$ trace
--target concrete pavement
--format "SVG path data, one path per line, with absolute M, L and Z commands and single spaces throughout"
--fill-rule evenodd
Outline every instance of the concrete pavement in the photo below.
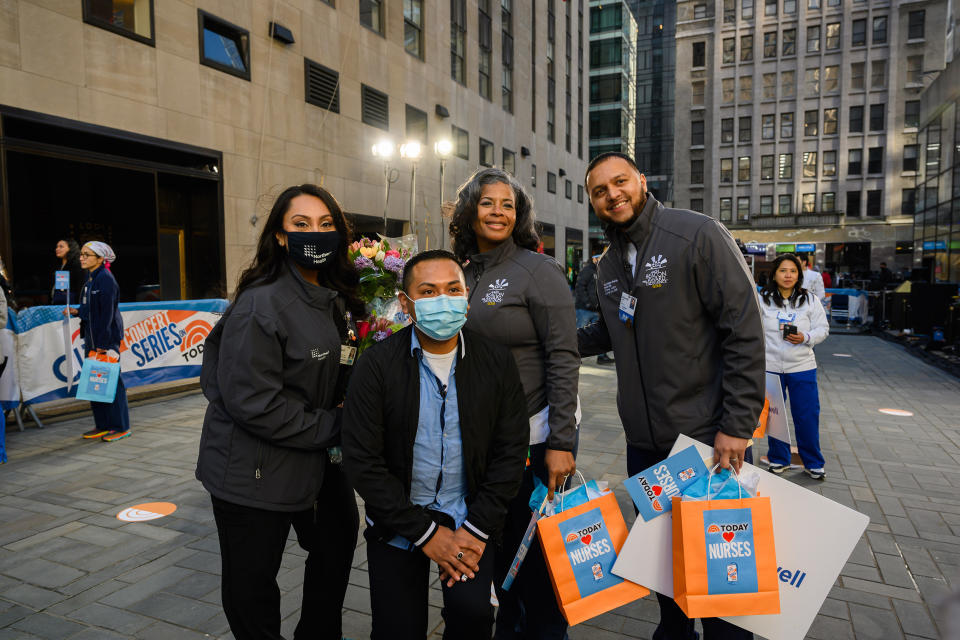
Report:
M 133 436 L 111 444 L 81 440 L 92 419 L 83 417 L 20 433 L 7 432 L 8 463 L 0 468 L 0 638 L 112 639 L 232 638 L 220 607 L 218 545 L 208 495 L 192 476 L 205 401 L 199 393 L 132 408 Z M 870 337 L 833 336 L 818 348 L 822 413 L 821 429 L 828 481 L 819 484 L 798 473 L 786 477 L 869 515 L 871 522 L 807 636 L 825 640 L 846 639 L 947 638 L 950 608 L 941 606 L 960 585 L 960 382 L 906 354 L 899 346 Z M 612 366 L 597 367 L 590 358 L 582 369 L 583 429 L 578 463 L 586 475 L 612 483 L 625 514 L 632 520 L 629 497 L 618 485 L 625 477 L 624 439 L 615 407 L 615 376 Z M 648 597 L 571 629 L 571 639 L 651 638 L 659 614 L 654 598 Z M 346 637 L 368 638 L 370 626 L 365 547 L 361 535 L 343 614 Z M 290 638 L 299 614 L 304 554 L 291 536 L 278 580 L 283 594 L 284 635 Z M 152 501 L 171 501 L 179 507 L 173 515 L 147 523 L 123 523 L 114 516 L 125 507 Z M 433 585 L 431 614 L 436 638 L 441 634 L 439 589 Z M 915 415 L 901 418 L 877 412 L 886 407 L 909 410 Z

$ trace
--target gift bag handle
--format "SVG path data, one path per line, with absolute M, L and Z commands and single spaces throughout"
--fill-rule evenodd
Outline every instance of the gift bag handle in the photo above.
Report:
M 575 472 L 580 479 L 583 486 L 586 487 L 586 481 L 580 470 L 576 468 Z M 564 496 L 565 492 L 560 492 L 561 502 L 560 509 L 561 513 L 564 509 L 563 505 L 564 503 Z M 566 483 L 566 477 L 565 475 L 564 484 Z
M 710 485 L 712 481 L 712 476 L 717 475 L 715 472 L 721 464 L 717 463 L 710 471 L 708 479 L 708 483 L 706 496 L 706 500 L 709 501 L 711 496 L 710 491 Z M 742 502 L 742 486 L 740 482 L 739 475 L 734 467 L 731 464 L 730 468 L 738 484 L 738 500 Z
M 111 357 L 107 352 L 102 353 L 95 351 L 89 351 L 88 358 L 98 361 L 105 362 L 119 362 L 116 358 Z

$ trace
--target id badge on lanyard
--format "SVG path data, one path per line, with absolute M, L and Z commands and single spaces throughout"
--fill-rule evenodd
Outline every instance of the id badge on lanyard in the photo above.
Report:
M 347 343 L 341 345 L 340 365 L 353 366 L 357 355 L 357 346 L 356 348 L 357 339 L 355 333 L 352 328 L 352 315 L 348 310 L 344 317 L 347 328 Z
M 637 298 L 625 291 L 622 292 L 619 307 L 619 319 L 629 328 L 631 328 L 633 324 L 636 310 Z

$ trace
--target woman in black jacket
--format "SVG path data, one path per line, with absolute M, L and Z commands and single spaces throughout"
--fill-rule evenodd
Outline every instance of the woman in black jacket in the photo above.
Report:
M 51 305 L 62 305 L 77 304 L 86 279 L 86 273 L 80 263 L 80 248 L 77 242 L 70 238 L 61 238 L 55 246 L 55 253 L 57 260 L 57 271 L 66 271 L 70 273 L 69 290 L 57 290 L 55 283 L 51 293 Z
M 307 553 L 302 608 L 294 639 L 341 639 L 341 610 L 351 567 L 359 521 L 354 494 L 329 448 L 339 445 L 341 416 L 349 357 L 352 317 L 364 309 L 356 294 L 358 278 L 346 255 L 352 232 L 336 199 L 321 187 L 307 184 L 286 189 L 277 199 L 262 230 L 253 264 L 241 275 L 233 303 L 206 340 L 200 384 L 210 403 L 204 419 L 196 475 L 211 495 L 222 555 L 222 600 L 226 616 L 236 640 L 281 640 L 280 593 L 276 579 L 291 524 Z

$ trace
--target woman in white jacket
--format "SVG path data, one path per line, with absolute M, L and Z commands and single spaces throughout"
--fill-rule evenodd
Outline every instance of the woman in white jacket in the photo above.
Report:
M 772 266 L 773 276 L 760 292 L 760 305 L 762 313 L 766 348 L 766 370 L 779 376 L 785 399 L 789 395 L 799 454 L 803 462 L 805 472 L 814 479 L 821 480 L 825 479 L 824 462 L 819 443 L 819 422 L 820 406 L 817 382 L 817 366 L 813 348 L 828 336 L 829 326 L 823 307 L 815 296 L 802 287 L 803 271 L 801 261 L 794 254 L 784 254 L 777 257 Z M 791 454 L 788 443 L 769 437 L 769 471 L 779 474 L 789 466 Z

